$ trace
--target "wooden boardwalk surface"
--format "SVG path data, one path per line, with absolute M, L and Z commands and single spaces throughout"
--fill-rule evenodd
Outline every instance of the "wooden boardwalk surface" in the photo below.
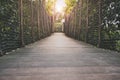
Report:
M 63 33 L 55 33 L 49 37 L 35 43 L 27 46 L 24 48 L 22 48 L 2 57 L 0 57 L 0 80 L 120 80 L 120 54 L 115 52 L 96 48 L 88 44 L 75 40 L 65 36 Z

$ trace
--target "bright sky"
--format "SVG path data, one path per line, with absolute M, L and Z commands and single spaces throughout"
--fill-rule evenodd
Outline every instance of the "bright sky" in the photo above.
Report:
M 57 0 L 55 7 L 56 8 L 56 12 L 58 12 L 62 13 L 64 8 L 66 5 L 64 0 Z

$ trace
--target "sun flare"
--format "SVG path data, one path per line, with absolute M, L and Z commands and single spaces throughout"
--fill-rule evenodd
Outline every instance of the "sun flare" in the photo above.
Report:
M 60 12 L 61 13 L 63 11 L 63 7 L 62 7 L 58 5 L 57 4 L 55 8 L 56 12 Z
M 57 0 L 55 7 L 55 11 L 61 13 L 63 13 L 64 8 L 66 5 L 64 0 Z

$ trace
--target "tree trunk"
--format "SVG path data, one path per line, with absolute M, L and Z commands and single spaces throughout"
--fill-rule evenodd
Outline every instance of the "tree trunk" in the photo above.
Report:
M 33 19 L 34 21 L 33 10 L 33 1 L 31 1 L 31 32 L 32 42 L 34 42 L 34 22 Z
M 23 24 L 23 1 L 21 0 L 19 0 L 19 7 L 20 19 L 20 45 L 22 46 L 26 45 L 24 43 L 24 37 Z
M 36 2 L 37 6 L 37 29 L 38 35 L 38 39 L 40 39 L 40 11 L 39 6 L 40 8 L 39 4 L 40 6 L 39 0 L 36 1 L 37 3 Z
M 89 41 L 87 40 L 88 36 L 88 31 L 89 21 L 88 23 L 89 19 L 89 12 L 88 14 L 89 8 L 89 0 L 86 1 L 87 5 L 87 7 L 86 14 L 87 12 L 86 21 L 86 29 L 85 38 L 85 42 Z
M 81 28 L 82 16 L 82 0 L 79 0 L 79 5 L 78 3 L 80 11 L 79 24 L 79 29 L 78 36 L 79 34 L 78 38 L 80 41 L 80 32 Z
M 101 16 L 101 2 L 102 4 L 101 0 L 99 0 L 99 20 L 98 33 L 98 47 L 100 47 L 101 41 L 101 25 L 102 21 Z

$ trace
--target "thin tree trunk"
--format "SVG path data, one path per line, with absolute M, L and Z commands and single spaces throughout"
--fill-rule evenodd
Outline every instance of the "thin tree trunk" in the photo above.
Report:
M 43 19 L 42 21 L 43 17 L 42 11 L 43 13 L 42 5 L 42 1 L 40 0 L 40 19 L 39 17 L 40 21 L 40 24 L 41 32 L 40 32 L 42 36 L 44 32 L 43 25 Z
M 41 17 L 42 29 L 42 36 L 45 32 L 44 23 L 44 15 L 43 11 L 44 13 L 42 2 L 41 3 Z
M 40 0 L 37 0 L 37 4 L 36 2 L 37 6 L 37 29 L 38 35 L 38 39 L 40 39 L 40 13 L 39 6 L 40 8 L 39 4 L 40 6 L 39 1 Z
M 99 0 L 99 20 L 98 33 L 98 47 L 100 47 L 101 41 L 101 25 L 102 21 L 101 16 L 101 8 L 102 2 L 103 1 Z
M 19 7 L 20 19 L 20 45 L 22 46 L 26 45 L 24 43 L 24 37 L 23 24 L 23 1 L 21 0 L 19 0 Z
M 89 19 L 89 12 L 88 14 L 89 8 L 89 0 L 87 0 L 86 4 L 87 2 L 87 7 L 86 14 L 87 12 L 86 21 L 86 29 L 85 38 L 85 42 L 89 41 L 87 40 L 88 36 L 88 31 L 89 21 L 88 23 Z
M 73 35 L 75 39 L 76 35 L 76 5 L 74 8 L 74 25 L 73 23 L 74 31 L 74 35 Z
M 79 0 L 78 4 L 78 8 L 80 12 L 79 17 L 79 23 L 78 24 L 79 28 L 78 31 L 79 29 L 78 36 L 79 41 L 80 39 L 80 34 L 81 26 L 81 22 L 82 14 L 81 16 L 82 12 L 82 0 Z
M 33 19 L 34 21 L 33 10 L 33 1 L 31 1 L 31 32 L 32 42 L 34 42 L 34 22 Z

